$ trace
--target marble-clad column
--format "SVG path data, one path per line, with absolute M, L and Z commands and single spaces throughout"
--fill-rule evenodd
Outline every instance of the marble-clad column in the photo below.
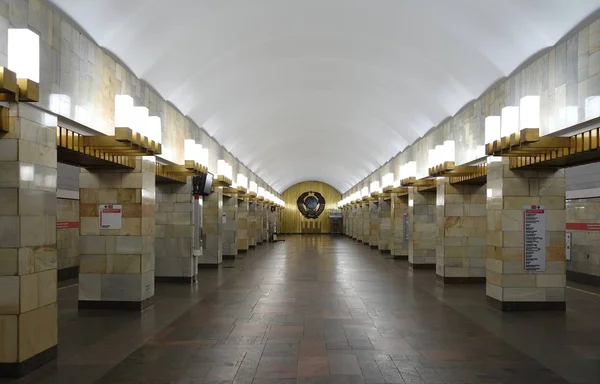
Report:
M 226 197 L 223 198 L 223 252 L 223 259 L 235 259 L 238 253 L 237 235 L 238 205 L 237 193 L 233 193 Z
M 257 201 L 256 206 L 256 211 L 255 215 L 256 219 L 255 234 L 256 245 L 261 245 L 264 241 L 263 237 L 264 223 L 264 207 L 263 202 Z
M 249 248 L 249 236 L 248 232 L 249 210 L 249 199 L 246 197 L 238 199 L 238 208 L 236 224 L 237 238 L 237 246 L 238 254 L 247 252 Z
M 256 247 L 257 243 L 256 235 L 257 221 L 257 201 L 251 201 L 249 202 L 248 225 L 248 237 L 249 247 Z
M 57 168 L 56 135 L 56 118 L 26 104 L 11 104 L 9 112 L 11 132 L 4 133 L 0 139 L 0 377 L 14 377 L 21 376 L 56 358 L 57 352 L 57 270 L 56 225 L 57 204 L 56 189 Z
M 79 287 L 79 307 L 85 309 L 125 309 L 140 310 L 152 304 L 154 295 L 155 261 L 155 157 L 138 157 L 135 170 L 116 170 L 104 169 L 91 172 L 84 169 L 80 170 L 80 264 Z M 99 213 L 101 205 L 120 205 L 122 210 L 121 228 L 106 229 L 100 227 Z
M 408 260 L 409 239 L 410 233 L 408 213 L 408 195 L 400 195 L 396 193 L 392 193 L 391 200 L 392 233 L 391 248 L 391 252 L 395 259 L 403 259 Z
M 268 242 L 269 224 L 270 205 L 263 204 L 262 217 L 263 221 L 262 230 L 262 238 L 263 242 Z
M 378 241 L 378 247 L 380 251 L 385 252 L 390 252 L 391 250 L 392 235 L 391 212 L 391 200 L 387 200 L 380 196 L 378 207 L 379 222 Z
M 436 180 L 437 186 L 437 241 L 436 254 L 437 258 L 436 269 L 438 281 L 445 283 L 485 283 L 485 251 L 487 222 L 486 197 L 486 185 L 450 184 L 448 178 L 439 178 Z
M 436 214 L 435 210 L 436 196 L 436 191 L 418 191 L 418 187 L 408 187 L 408 214 L 410 228 L 408 261 L 411 267 L 417 269 L 435 269 L 436 261 Z
M 223 187 L 215 187 L 213 192 L 209 195 L 203 197 L 202 222 L 202 240 L 203 245 L 202 256 L 199 257 L 198 264 L 200 268 L 216 268 L 222 263 L 223 257 Z
M 188 182 L 184 184 L 164 184 L 156 186 L 155 247 L 155 280 L 186 282 L 193 282 L 197 280 L 198 258 L 192 253 L 193 219 L 193 203 L 200 200 L 193 200 L 191 178 L 188 178 Z
M 355 205 L 357 204 L 353 204 L 351 209 L 350 210 L 350 215 L 352 222 L 352 226 L 350 234 L 350 237 L 355 240 L 358 240 L 359 236 L 358 235 L 358 229 L 360 222 L 358 216 L 358 212 L 360 208 Z
M 510 170 L 507 158 L 488 164 L 487 189 L 487 213 L 486 291 L 489 302 L 495 307 L 505 311 L 520 310 L 543 310 L 548 309 L 565 310 L 565 286 L 566 282 L 565 259 L 565 238 L 566 212 L 565 208 L 566 182 L 564 169 L 556 170 Z M 542 223 L 536 226 L 545 237 L 545 257 L 539 252 L 535 253 L 543 267 L 538 270 L 525 270 L 523 231 L 524 231 L 524 207 L 533 205 L 542 207 L 545 218 L 545 232 Z
M 379 232 L 380 223 L 379 212 L 379 206 L 378 201 L 372 201 L 367 204 L 369 209 L 369 239 L 368 241 L 371 248 L 378 248 Z
M 360 217 L 359 219 L 361 223 L 361 227 L 359 231 L 360 236 L 359 241 L 366 245 L 369 245 L 370 235 L 370 204 L 367 202 L 362 202 L 360 206 Z

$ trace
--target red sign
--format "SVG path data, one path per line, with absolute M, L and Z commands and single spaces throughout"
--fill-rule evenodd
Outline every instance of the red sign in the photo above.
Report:
M 80 227 L 80 223 L 77 221 L 73 221 L 71 222 L 57 222 L 56 224 L 56 228 L 59 229 L 76 229 Z
M 566 225 L 566 229 L 569 230 L 590 231 L 600 231 L 600 223 L 567 223 Z

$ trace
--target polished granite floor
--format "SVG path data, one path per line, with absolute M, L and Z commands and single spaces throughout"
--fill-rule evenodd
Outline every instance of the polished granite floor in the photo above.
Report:
M 408 269 L 406 261 L 397 260 L 344 237 L 315 236 L 288 236 L 285 242 L 263 245 L 217 270 L 200 270 L 200 283 L 193 286 L 159 284 L 156 288 L 156 304 L 142 313 L 102 311 L 76 311 L 77 286 L 60 289 L 59 359 L 25 378 L 17 381 L 0 380 L 4 383 L 150 383 L 154 384 L 231 383 L 277 384 L 296 383 L 524 383 L 600 383 L 600 296 L 582 285 L 568 289 L 567 313 L 501 313 L 486 305 L 484 286 L 444 286 L 436 284 L 434 271 Z

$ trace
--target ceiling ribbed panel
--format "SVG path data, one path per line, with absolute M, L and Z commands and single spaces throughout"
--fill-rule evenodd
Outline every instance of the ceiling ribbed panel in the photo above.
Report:
M 343 192 L 368 175 L 445 118 L 454 114 L 467 102 L 477 97 L 496 80 L 507 75 L 534 53 L 551 45 L 598 7 L 598 0 L 479 0 L 325 0 L 284 1 L 278 0 L 228 1 L 176 0 L 53 0 L 56 4 L 82 26 L 101 45 L 115 54 L 140 77 L 149 83 L 274 188 L 280 191 L 302 180 L 322 180 Z

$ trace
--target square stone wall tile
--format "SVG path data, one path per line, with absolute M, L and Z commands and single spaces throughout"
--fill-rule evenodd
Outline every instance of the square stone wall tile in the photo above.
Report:
M 102 292 L 102 274 L 84 273 L 80 273 L 79 278 L 79 282 L 78 286 L 79 290 L 79 300 L 88 301 L 100 301 L 102 298 L 101 294 Z
M 106 258 L 106 274 L 137 274 L 141 273 L 141 255 L 131 255 L 127 254 L 125 255 L 121 254 L 113 255 L 109 254 L 105 256 Z
M 19 318 L 19 361 L 23 361 L 58 344 L 57 304 L 54 303 L 23 314 Z
M 142 301 L 142 274 L 101 274 L 102 284 L 102 301 Z
M 19 269 L 18 248 L 0 248 L 0 276 L 14 276 L 18 275 Z
M 49 270 L 42 272 L 38 273 L 38 301 L 39 301 L 38 305 L 41 307 L 45 306 L 49 304 L 57 302 L 57 275 L 56 270 Z
M 4 336 L 0 341 L 0 363 L 13 363 L 17 362 L 18 356 L 18 315 L 0 315 L 0 334 Z
M 34 274 L 25 275 L 21 276 L 19 281 L 20 287 L 19 299 L 20 303 L 20 313 L 28 312 L 38 308 L 39 306 L 39 287 L 38 274 L 34 273 Z

